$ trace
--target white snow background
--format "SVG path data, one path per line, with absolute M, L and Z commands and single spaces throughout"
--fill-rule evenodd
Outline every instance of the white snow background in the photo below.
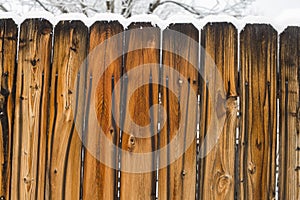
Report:
M 27 18 L 44 18 L 50 21 L 54 26 L 61 20 L 82 20 L 88 27 L 98 20 L 119 20 L 125 28 L 133 21 L 149 21 L 157 25 L 161 28 L 165 28 L 168 24 L 176 22 L 189 22 L 194 24 L 197 28 L 201 29 L 207 22 L 232 22 L 240 31 L 248 23 L 265 23 L 270 24 L 280 33 L 288 26 L 300 26 L 300 0 L 256 0 L 247 8 L 242 12 L 245 17 L 235 18 L 221 13 L 218 15 L 206 16 L 205 18 L 199 19 L 194 18 L 193 15 L 179 8 L 172 11 L 168 16 L 163 16 L 164 20 L 156 15 L 148 15 L 142 14 L 146 12 L 142 7 L 147 8 L 142 4 L 147 5 L 152 1 L 146 0 L 135 0 L 135 5 L 138 9 L 133 10 L 133 16 L 127 19 L 117 14 L 104 13 L 100 13 L 88 18 L 83 14 L 73 13 L 57 15 L 44 11 L 42 8 L 35 7 L 34 9 L 28 7 L 28 5 L 22 5 L 22 0 L 0 0 L 0 4 L 7 6 L 12 12 L 0 12 L 0 18 L 13 18 L 15 22 L 19 25 Z M 191 5 L 200 7 L 210 8 L 214 5 L 216 1 L 210 0 L 178 0 L 176 1 Z M 225 0 L 224 2 L 230 1 L 233 2 L 237 0 Z M 103 5 L 106 2 L 103 0 Z

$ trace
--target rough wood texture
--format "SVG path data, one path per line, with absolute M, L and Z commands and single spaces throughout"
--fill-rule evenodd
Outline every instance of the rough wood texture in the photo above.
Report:
M 212 75 L 210 68 L 217 67 L 214 76 L 218 73 L 222 80 L 222 87 L 224 87 L 226 98 L 226 117 L 225 122 L 223 125 L 222 132 L 212 150 L 199 162 L 203 165 L 199 166 L 200 172 L 199 176 L 201 181 L 199 189 L 199 194 L 201 199 L 213 199 L 217 200 L 226 199 L 234 199 L 235 191 L 235 173 L 237 169 L 235 167 L 235 148 L 236 136 L 237 114 L 237 90 L 238 82 L 237 59 L 237 30 L 232 24 L 226 23 L 216 23 L 212 24 L 207 24 L 202 31 L 201 35 L 202 39 L 201 46 L 204 48 L 202 54 L 207 54 L 202 56 L 202 63 L 201 70 L 203 70 L 202 78 Z M 209 91 L 205 83 L 209 84 L 216 85 L 215 91 L 220 91 L 222 88 L 217 88 L 219 85 L 213 82 L 217 79 L 210 80 L 206 80 L 200 89 L 201 99 L 201 114 L 200 136 L 201 134 L 200 147 L 202 146 L 203 139 L 206 135 L 207 126 L 210 126 L 208 117 L 214 108 L 209 106 L 211 103 L 209 94 L 213 91 Z
M 162 129 L 160 133 L 160 149 L 166 147 L 168 151 L 161 151 L 160 156 L 160 165 L 167 161 L 169 165 L 159 170 L 159 199 L 195 199 L 196 173 L 196 150 L 197 98 L 198 84 L 199 50 L 199 31 L 191 24 L 173 24 L 163 31 L 163 64 L 161 78 L 162 76 L 162 82 L 165 87 L 162 87 L 161 93 L 162 104 L 166 112 L 165 121 L 162 125 Z
M 258 200 L 275 199 L 276 159 L 277 138 L 276 133 L 278 116 L 280 127 L 279 154 L 279 199 L 300 199 L 300 110 L 300 72 L 300 27 L 289 27 L 280 36 L 280 59 L 277 58 L 277 33 L 270 25 L 260 24 L 247 25 L 240 35 L 240 52 L 237 52 L 237 31 L 231 23 L 212 23 L 205 26 L 201 34 L 201 44 L 204 49 L 199 52 L 199 30 L 190 24 L 172 24 L 163 31 L 149 23 L 132 23 L 126 32 L 119 22 L 98 21 L 89 29 L 80 21 L 63 21 L 56 25 L 52 57 L 52 25 L 45 19 L 27 19 L 21 25 L 19 32 L 16 24 L 11 19 L 0 19 L 0 199 L 118 199 L 125 200 L 146 199 L 185 199 L 241 199 Z M 225 93 L 217 96 L 221 90 L 217 80 L 217 73 L 209 68 L 216 63 Z M 213 130 L 222 135 L 206 140 Z M 238 95 L 240 96 L 240 111 L 236 110 Z M 237 68 L 238 53 L 240 58 L 240 72 Z M 236 145 L 236 129 L 239 135 L 239 144 Z M 95 57 L 85 60 L 92 51 Z M 280 112 L 276 114 L 278 97 Z M 199 65 L 202 78 L 196 70 Z M 276 68 L 279 60 L 280 71 Z
M 238 199 L 275 199 L 275 186 L 276 146 L 276 78 L 277 54 L 277 32 L 269 25 L 247 25 L 241 34 L 240 39 L 241 79 L 240 83 L 241 93 L 241 120 L 239 148 L 240 152 L 239 158 L 240 164 L 240 172 L 239 177 L 240 185 Z
M 30 19 L 24 21 L 21 26 L 20 34 L 18 62 L 17 70 L 15 108 L 13 145 L 11 199 L 43 199 L 45 188 L 46 149 L 47 135 L 47 122 L 49 87 L 51 52 L 52 30 L 52 26 L 48 21 L 40 19 Z
M 10 188 L 11 168 L 11 147 L 12 143 L 13 121 L 14 105 L 15 87 L 14 89 L 15 77 L 16 51 L 17 47 L 17 26 L 11 18 L 6 20 L 0 20 L 0 86 L 0 199 L 9 199 Z
M 300 75 L 299 77 L 300 59 L 300 27 L 288 27 L 280 36 L 280 88 L 281 92 L 280 101 L 280 146 L 279 150 L 280 154 L 279 179 L 279 199 L 289 199 L 293 200 L 300 199 L 300 132 L 300 124 L 299 93 Z
M 155 199 L 155 173 L 144 169 L 155 168 L 155 163 L 156 155 L 152 152 L 156 150 L 155 140 L 157 133 L 157 123 L 158 115 L 157 110 L 148 110 L 153 105 L 158 104 L 158 85 L 154 84 L 138 85 L 143 81 L 149 84 L 150 78 L 154 82 L 158 83 L 159 70 L 157 66 L 159 62 L 160 28 L 152 27 L 150 23 L 134 23 L 129 26 L 129 31 L 125 33 L 125 58 L 125 73 L 133 72 L 128 78 L 124 77 L 124 87 L 122 99 L 125 119 L 124 126 L 127 131 L 122 133 L 122 147 L 121 168 L 126 171 L 121 172 L 121 188 L 120 197 L 122 200 L 139 199 Z M 126 92 L 137 86 L 137 90 L 132 95 Z M 142 65 L 142 71 L 138 73 L 131 71 Z M 142 155 L 145 160 L 139 160 L 135 157 Z M 133 121 L 137 126 L 132 126 Z M 152 68 L 149 64 L 156 67 Z M 141 130 L 143 126 L 143 132 Z
M 76 101 L 74 101 L 72 95 L 79 95 L 76 91 L 78 85 L 75 81 L 78 75 L 78 72 L 86 57 L 88 29 L 81 21 L 61 21 L 55 28 L 53 60 L 51 80 L 50 111 L 48 150 L 48 169 L 47 173 L 49 177 L 47 177 L 49 185 L 48 194 L 45 195 L 52 199 L 79 199 L 80 195 L 81 158 L 81 140 L 78 131 L 75 126 L 74 119 L 77 115 L 82 115 L 76 112 Z
M 119 134 L 120 130 L 116 121 L 119 113 L 120 99 L 120 94 L 113 95 L 114 86 L 120 81 L 122 71 L 123 27 L 118 21 L 108 22 L 104 21 L 102 22 L 97 22 L 90 28 L 89 57 L 88 61 L 89 65 L 87 76 L 87 91 L 92 91 L 91 87 L 95 87 L 96 94 L 90 94 L 85 104 L 91 104 L 90 98 L 95 98 L 94 104 L 90 106 L 86 119 L 90 119 L 88 115 L 92 112 L 96 112 L 98 122 L 96 126 L 88 120 L 86 127 L 88 127 L 85 136 L 86 144 L 89 146 L 85 149 L 84 166 L 83 199 L 117 199 L 117 183 L 118 155 L 116 149 L 105 149 L 101 143 L 100 138 L 99 133 L 95 134 L 95 130 L 99 130 L 101 128 L 106 138 L 117 147 L 119 143 Z M 108 163 L 103 163 L 99 161 L 101 156 L 110 162 L 110 166 L 105 165 Z M 104 72 L 97 81 L 95 75 L 99 70 Z M 90 82 L 90 76 L 93 80 Z M 113 118 L 113 109 L 115 113 Z

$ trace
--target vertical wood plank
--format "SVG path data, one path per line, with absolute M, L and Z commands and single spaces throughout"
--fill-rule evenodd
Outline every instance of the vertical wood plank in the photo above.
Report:
M 240 184 L 240 190 L 238 199 L 271 199 L 275 198 L 275 181 L 276 151 L 276 77 L 277 55 L 277 32 L 269 25 L 255 25 L 247 25 L 242 32 L 240 38 L 241 79 L 240 83 L 241 93 L 241 129 L 239 145 L 240 155 L 239 156 L 240 166 L 239 178 Z
M 114 87 L 120 80 L 122 71 L 123 29 L 122 25 L 116 21 L 110 22 L 103 21 L 94 23 L 90 29 L 89 52 L 88 62 L 89 66 L 88 73 L 87 93 L 90 93 L 92 87 L 96 87 L 96 94 L 86 94 L 91 98 L 95 98 L 95 105 L 91 105 L 91 108 L 87 112 L 87 131 L 85 135 L 85 142 L 88 146 L 85 150 L 84 162 L 83 199 L 117 199 L 118 154 L 117 150 L 105 149 L 101 143 L 100 138 L 99 134 L 93 134 L 96 132 L 94 131 L 101 128 L 106 138 L 117 147 L 119 143 L 119 135 L 120 129 L 117 125 L 116 119 L 119 114 L 120 100 L 120 94 L 116 93 L 112 95 Z M 91 124 L 88 119 L 89 119 L 91 112 L 96 112 L 96 116 L 99 123 L 100 128 L 98 126 L 98 124 Z M 105 163 L 100 162 L 100 156 L 102 156 L 110 162 L 110 166 Z M 99 80 L 96 80 L 95 75 L 99 71 L 104 71 Z M 88 98 L 86 102 L 90 104 L 91 100 Z M 90 82 L 90 77 L 93 80 Z M 113 110 L 115 111 L 113 115 Z
M 51 54 L 52 32 L 52 26 L 48 21 L 41 19 L 28 19 L 21 24 L 20 36 L 18 62 L 17 70 L 14 126 L 12 168 L 11 199 L 43 199 L 45 188 L 46 150 L 47 134 L 47 126 L 48 100 Z
M 122 96 L 125 108 L 124 112 L 126 115 L 123 130 L 128 129 L 122 133 L 122 141 L 121 174 L 121 186 L 120 199 L 124 200 L 135 199 L 155 199 L 156 192 L 155 185 L 155 171 L 143 171 L 144 169 L 155 168 L 155 153 L 153 153 L 156 149 L 157 119 L 158 119 L 156 110 L 148 110 L 153 105 L 158 104 L 158 84 L 152 84 L 140 85 L 138 84 L 144 81 L 148 84 L 151 78 L 153 82 L 158 83 L 159 70 L 158 69 L 159 59 L 160 29 L 156 27 L 152 27 L 150 23 L 132 23 L 128 28 L 129 31 L 125 33 L 125 73 L 129 73 L 138 67 L 142 65 L 142 72 L 138 73 L 133 72 L 125 81 L 124 92 Z M 138 85 L 137 90 L 132 95 L 127 92 Z M 137 155 L 141 155 L 145 160 L 136 159 Z M 132 126 L 133 121 L 137 126 Z M 155 68 L 150 67 L 150 63 Z
M 232 24 L 226 23 L 215 23 L 211 24 L 207 24 L 202 31 L 201 37 L 203 50 L 206 55 L 202 56 L 204 65 L 203 64 L 203 78 L 207 76 L 204 73 L 209 73 L 209 68 L 216 66 L 216 71 L 222 78 L 222 83 L 224 87 L 226 95 L 226 118 L 220 135 L 217 142 L 213 148 L 201 162 L 200 171 L 201 188 L 199 188 L 200 193 L 199 194 L 201 199 L 234 199 L 235 191 L 234 185 L 235 183 L 235 146 L 236 136 L 237 114 L 237 90 L 238 82 L 237 59 L 237 30 Z M 205 127 L 210 125 L 207 118 L 211 114 L 204 114 L 211 111 L 208 105 L 211 103 L 205 101 L 209 99 L 209 93 L 214 92 L 207 90 L 206 84 L 203 84 L 200 90 L 201 96 L 201 105 L 203 112 L 200 113 L 201 117 L 201 136 L 200 146 L 201 146 L 206 133 L 202 133 L 209 128 Z M 210 80 L 209 84 L 213 85 L 215 80 Z M 214 88 L 217 92 L 221 88 Z
M 199 31 L 191 24 L 171 24 L 167 29 L 163 31 L 163 62 L 161 78 L 163 86 L 161 92 L 162 104 L 166 112 L 166 118 L 160 133 L 160 149 L 167 148 L 167 151 L 161 151 L 160 156 L 160 164 L 167 162 L 168 166 L 164 167 L 159 170 L 159 177 L 158 181 L 159 189 L 159 199 L 195 199 L 196 175 L 196 145 L 197 109 L 198 74 L 199 48 Z M 191 90 L 197 95 L 193 96 Z M 171 143 L 173 143 L 173 149 Z
M 77 84 L 75 81 L 78 75 L 78 71 L 86 58 L 88 33 L 88 29 L 81 21 L 61 21 L 56 26 L 54 32 L 54 44 L 53 61 L 51 77 L 50 113 L 49 127 L 48 154 L 49 195 L 50 199 L 80 199 L 81 155 L 81 142 L 78 130 L 76 128 L 74 120 L 76 116 L 83 113 L 76 113 L 76 103 L 73 99 L 72 95 L 78 95 L 77 91 Z
M 299 112 L 299 88 L 300 46 L 300 27 L 288 27 L 280 36 L 280 88 L 281 92 L 280 101 L 280 145 L 279 150 L 280 154 L 279 179 L 279 199 L 300 199 L 300 139 L 299 133 L 300 129 L 299 122 L 300 117 Z
M 5 19 L 0 21 L 0 84 L 0 198 L 9 199 L 10 190 L 11 168 L 11 150 L 13 131 L 13 123 L 14 103 L 15 89 L 14 85 L 15 79 L 15 73 L 17 41 L 17 26 L 12 19 Z

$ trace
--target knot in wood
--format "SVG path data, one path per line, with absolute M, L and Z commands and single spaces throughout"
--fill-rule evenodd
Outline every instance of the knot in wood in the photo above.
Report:
M 112 136 L 114 132 L 114 128 L 112 126 L 109 131 Z
M 35 180 L 33 178 L 31 179 L 27 177 L 24 177 L 24 182 L 25 184 L 29 184 Z
M 181 174 L 182 176 L 183 179 L 185 177 L 187 173 L 186 170 L 183 170 Z
M 132 135 L 131 134 L 128 140 L 128 151 L 132 152 L 134 150 L 135 146 L 135 140 L 136 140 L 134 136 Z
M 232 177 L 230 175 L 224 174 L 225 175 L 220 175 L 217 180 L 217 193 L 219 194 L 223 194 L 225 195 L 229 189 L 232 181 Z
M 226 111 L 231 113 L 232 112 L 236 112 L 237 110 L 237 102 L 236 97 L 229 97 L 226 101 L 225 105 L 226 107 Z
M 249 162 L 248 166 L 248 170 L 250 174 L 254 174 L 256 171 L 256 165 L 254 163 L 250 162 Z
M 34 59 L 30 60 L 30 61 L 33 67 L 35 67 L 37 63 L 39 60 L 40 59 Z

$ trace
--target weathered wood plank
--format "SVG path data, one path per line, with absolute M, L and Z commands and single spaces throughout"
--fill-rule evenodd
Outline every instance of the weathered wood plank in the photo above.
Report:
M 159 136 L 160 142 L 159 149 L 167 148 L 167 151 L 161 151 L 160 156 L 160 166 L 158 183 L 159 187 L 159 199 L 194 199 L 196 186 L 196 138 L 197 116 L 198 66 L 199 68 L 199 31 L 191 24 L 173 24 L 163 31 L 163 47 L 162 81 L 162 85 L 161 94 L 162 104 L 166 112 L 165 121 L 162 125 L 162 129 Z M 163 166 L 165 162 L 169 166 Z
M 46 150 L 47 138 L 47 122 L 49 87 L 52 34 L 52 26 L 48 21 L 41 19 L 29 19 L 22 22 L 20 33 L 18 63 L 17 70 L 14 126 L 12 168 L 11 199 L 43 199 L 45 188 Z
M 216 91 L 224 90 L 226 97 L 226 117 L 225 122 L 223 125 L 222 132 L 213 148 L 200 162 L 201 163 L 199 176 L 201 181 L 199 191 L 200 199 L 234 199 L 235 191 L 234 185 L 235 183 L 235 174 L 236 170 L 235 165 L 235 148 L 236 136 L 237 114 L 237 90 L 238 82 L 237 59 L 237 30 L 232 24 L 226 23 L 214 23 L 212 24 L 207 24 L 202 31 L 201 37 L 203 52 L 203 70 L 202 78 L 204 78 L 211 75 L 203 73 L 218 73 L 222 80 L 222 88 L 217 88 L 218 84 L 214 83 L 215 79 L 209 80 L 208 84 L 217 85 L 214 89 Z M 209 99 L 209 93 L 213 92 L 208 90 L 206 84 L 203 84 L 200 90 L 201 96 L 201 106 L 205 111 L 200 113 L 201 117 L 201 136 L 200 147 L 206 134 L 202 132 L 208 129 L 206 126 L 210 125 L 207 118 L 210 114 L 205 115 L 204 113 L 211 112 L 212 107 L 207 106 Z M 215 68 L 216 71 L 209 70 L 208 68 Z
M 102 129 L 103 133 L 108 140 L 117 147 L 119 143 L 119 134 L 120 130 L 116 121 L 119 115 L 120 101 L 120 94 L 116 93 L 112 95 L 114 87 L 120 80 L 122 71 L 123 29 L 122 25 L 116 21 L 110 22 L 103 21 L 95 23 L 90 29 L 89 54 L 88 62 L 89 66 L 87 75 L 87 79 L 92 78 L 92 82 L 88 81 L 87 86 L 87 91 L 95 91 L 95 94 L 91 94 L 90 98 L 95 98 L 95 103 L 88 108 L 86 116 L 87 122 L 87 131 L 85 135 L 85 144 L 86 144 L 84 160 L 83 199 L 117 199 L 118 154 L 116 149 L 108 149 L 102 148 L 105 141 L 100 139 L 99 133 L 95 133 L 95 130 Z M 100 123 L 94 124 L 89 120 L 91 116 L 92 112 L 96 112 L 97 121 Z M 100 77 L 96 77 L 97 71 L 103 72 Z M 88 98 L 86 103 L 90 104 L 91 100 Z M 111 163 L 104 163 L 102 158 Z M 93 86 L 95 90 L 91 89 Z M 113 117 L 113 110 L 115 115 Z
M 122 140 L 121 175 L 121 186 L 120 199 L 124 200 L 133 199 L 155 199 L 155 195 L 156 191 L 155 186 L 155 172 L 150 170 L 155 168 L 155 162 L 156 156 L 154 152 L 156 148 L 156 141 L 158 113 L 157 109 L 148 111 L 152 105 L 158 104 L 158 84 L 148 84 L 151 78 L 154 83 L 158 83 L 159 69 L 158 70 L 159 60 L 160 29 L 156 27 L 152 27 L 150 23 L 134 23 L 129 26 L 128 30 L 125 34 L 125 72 L 130 73 L 127 78 L 123 75 L 125 84 L 122 96 L 124 104 L 124 124 L 122 136 Z M 137 90 L 130 94 L 129 91 L 138 86 Z M 144 80 L 146 85 L 140 85 Z M 132 124 L 136 122 L 136 127 Z M 139 69 L 138 73 L 135 70 Z M 138 68 L 140 65 L 142 69 Z
M 271 199 L 275 198 L 275 181 L 276 151 L 276 77 L 277 55 L 277 32 L 269 25 L 255 25 L 247 25 L 242 32 L 240 38 L 241 79 L 240 83 L 241 93 L 241 120 L 239 150 L 240 171 L 239 173 L 240 189 L 237 199 Z
M 88 33 L 88 29 L 81 21 L 61 21 L 56 26 L 54 32 L 54 42 L 53 61 L 51 79 L 50 109 L 48 151 L 48 170 L 49 193 L 45 195 L 51 199 L 80 199 L 81 161 L 81 141 L 78 130 L 76 129 L 74 120 L 77 115 L 83 115 L 76 112 L 76 102 L 72 95 L 80 95 L 76 92 L 78 84 L 75 82 L 80 68 L 86 58 Z
M 300 59 L 300 27 L 288 27 L 280 36 L 280 89 L 281 93 L 280 98 L 280 145 L 279 150 L 280 154 L 279 179 L 279 199 L 300 199 L 300 142 L 299 129 L 300 131 L 299 121 L 300 117 L 299 112 L 299 89 L 300 79 L 299 75 Z
M 10 189 L 11 167 L 11 150 L 13 130 L 13 124 L 14 102 L 15 90 L 14 86 L 16 69 L 15 68 L 16 63 L 17 37 L 17 26 L 12 19 L 4 19 L 0 21 L 0 86 L 0 199 L 9 199 Z

